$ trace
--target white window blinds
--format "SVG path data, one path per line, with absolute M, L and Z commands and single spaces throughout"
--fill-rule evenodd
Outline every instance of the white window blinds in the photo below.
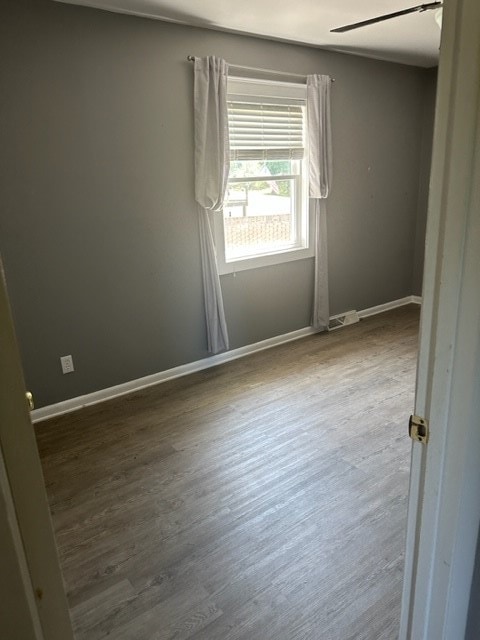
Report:
M 294 159 L 303 159 L 304 151 L 304 108 L 298 103 L 287 104 L 283 101 L 277 103 L 236 101 L 228 101 L 229 136 L 230 140 L 230 158 L 234 161 L 257 160 Z

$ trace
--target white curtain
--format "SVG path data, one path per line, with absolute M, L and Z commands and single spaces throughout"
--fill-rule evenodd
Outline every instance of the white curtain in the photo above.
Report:
M 227 85 L 228 65 L 224 60 L 213 56 L 202 58 L 196 58 L 194 65 L 194 114 L 195 136 L 195 196 L 198 207 L 202 268 L 206 319 L 208 351 L 213 354 L 228 349 L 229 344 L 212 228 L 212 216 L 221 215 L 229 171 L 229 144 L 227 102 Z
M 327 242 L 327 226 L 326 205 L 325 201 L 329 194 L 332 177 L 332 152 L 330 102 L 331 77 L 322 75 L 308 75 L 307 80 L 307 123 L 309 158 L 309 189 L 310 205 L 315 222 L 315 269 L 313 310 L 312 325 L 315 329 L 324 330 L 328 328 L 329 320 L 329 308 Z

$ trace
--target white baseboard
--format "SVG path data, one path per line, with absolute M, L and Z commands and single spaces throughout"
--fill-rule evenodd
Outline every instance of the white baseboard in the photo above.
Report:
M 358 316 L 362 319 L 374 315 L 396 308 L 410 304 L 421 304 L 421 297 L 411 295 L 413 296 L 407 296 L 404 298 L 393 301 L 386 303 L 362 310 L 358 312 Z
M 35 423 L 109 400 L 164 382 L 225 363 L 258 352 L 317 333 L 312 327 L 307 327 L 274 337 L 209 357 L 124 383 L 33 410 L 31 414 L 32 421 Z M 366 309 L 357 313 L 360 318 L 364 318 L 412 303 L 420 304 L 422 299 L 417 296 L 409 296 L 401 299 Z
M 306 327 L 295 331 L 270 338 L 254 344 L 248 345 L 222 353 L 210 356 L 203 359 L 182 365 L 147 376 L 114 386 L 34 410 L 31 412 L 32 422 L 37 422 L 111 399 L 164 382 L 209 368 L 267 349 L 317 333 L 312 327 Z

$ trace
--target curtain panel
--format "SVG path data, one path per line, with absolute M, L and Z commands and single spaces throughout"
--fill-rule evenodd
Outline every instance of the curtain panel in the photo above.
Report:
M 227 86 L 228 66 L 225 60 L 212 56 L 196 58 L 194 65 L 195 196 L 199 218 L 199 226 L 208 351 L 213 354 L 229 349 L 229 342 L 212 228 L 212 216 L 220 215 L 222 211 L 230 165 L 227 101 Z
M 315 227 L 314 235 L 315 253 L 315 265 L 312 325 L 315 329 L 324 330 L 328 329 L 330 315 L 329 310 L 327 235 L 327 225 L 326 200 L 331 189 L 332 171 L 332 150 L 330 105 L 331 77 L 323 75 L 308 75 L 307 80 L 307 132 L 309 152 L 309 187 L 310 209 L 313 215 Z

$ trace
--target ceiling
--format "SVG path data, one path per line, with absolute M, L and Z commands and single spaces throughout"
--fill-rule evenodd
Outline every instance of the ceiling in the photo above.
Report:
M 418 66 L 431 67 L 437 65 L 440 40 L 440 30 L 434 19 L 434 10 L 407 15 L 346 33 L 330 33 L 330 29 L 418 5 L 420 0 L 194 0 L 59 0 L 67 3 L 97 7 L 103 9 L 207 28 L 237 32 L 304 44 L 339 51 Z

